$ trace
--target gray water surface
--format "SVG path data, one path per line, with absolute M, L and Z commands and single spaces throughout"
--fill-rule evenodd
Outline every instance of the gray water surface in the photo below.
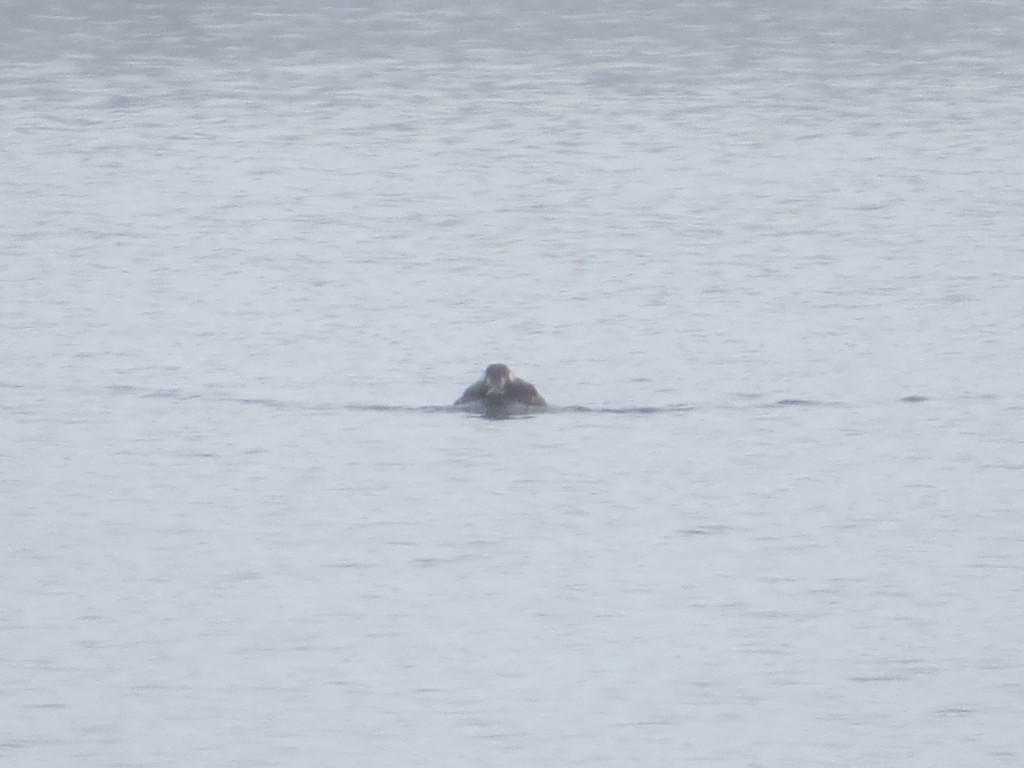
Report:
M 1018 2 L 782 3 L 475 3 L 8 3 L 0 13 L 0 556 L 0 760 L 6 766 L 884 766 L 1019 766 L 1024 758 L 1024 312 L 1024 152 L 1024 8 Z M 504 362 L 541 388 L 551 411 L 497 422 L 448 407 L 490 362 Z

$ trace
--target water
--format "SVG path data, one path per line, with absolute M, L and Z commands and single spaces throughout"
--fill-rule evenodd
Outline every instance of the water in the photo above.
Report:
M 307 3 L 7 3 L 0 31 L 0 361 L 3 588 L 0 592 L 0 751 L 5 765 L 399 765 L 1018 766 L 1024 754 L 1024 589 L 1022 317 L 1024 17 L 1014 2 L 651 5 L 627 12 L 603 3 L 342 5 Z M 553 409 L 532 419 L 484 420 L 446 407 L 493 361 L 536 383 Z

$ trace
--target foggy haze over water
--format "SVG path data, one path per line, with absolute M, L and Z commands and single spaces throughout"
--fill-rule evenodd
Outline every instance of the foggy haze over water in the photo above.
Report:
M 0 760 L 5 765 L 373 765 L 1018 766 L 1024 756 L 1024 567 L 1022 382 L 1024 13 L 1016 2 L 762 3 L 741 1 L 620 6 L 588 3 L 9 3 L 0 10 L 0 436 Z M 446 407 L 494 361 L 536 383 L 552 409 L 535 417 L 487 421 Z

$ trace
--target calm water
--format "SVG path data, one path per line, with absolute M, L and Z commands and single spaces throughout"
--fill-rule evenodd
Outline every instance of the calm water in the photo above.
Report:
M 9 2 L 0 9 L 0 558 L 0 761 L 9 766 L 1019 766 L 1024 758 L 1024 220 L 1023 216 L 1024 5 L 1006 2 L 655 3 L 627 12 L 607 3 L 495 3 L 153 2 Z M 554 407 L 538 418 L 489 421 L 445 409 L 488 363 L 502 361 L 536 384 Z

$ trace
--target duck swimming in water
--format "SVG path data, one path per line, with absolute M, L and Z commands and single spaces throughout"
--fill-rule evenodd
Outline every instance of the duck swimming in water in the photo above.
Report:
M 468 387 L 462 395 L 455 401 L 454 405 L 480 404 L 489 409 L 515 406 L 546 407 L 547 403 L 534 385 L 513 376 L 508 366 L 503 364 L 491 364 L 486 368 L 483 378 Z

